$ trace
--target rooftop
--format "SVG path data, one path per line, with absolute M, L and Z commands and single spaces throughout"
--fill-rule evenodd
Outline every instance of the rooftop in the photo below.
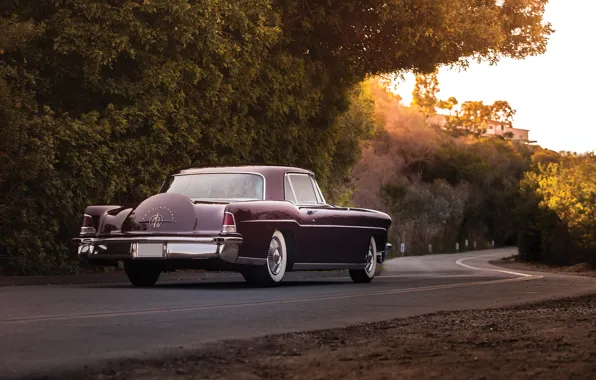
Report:
M 199 167 L 184 169 L 179 172 L 179 174 L 206 173 L 211 173 L 215 172 L 222 173 L 247 173 L 270 174 L 293 172 L 309 174 L 314 174 L 312 171 L 296 167 L 271 165 L 238 165 L 233 166 L 231 165 L 225 165 L 223 166 L 217 166 Z

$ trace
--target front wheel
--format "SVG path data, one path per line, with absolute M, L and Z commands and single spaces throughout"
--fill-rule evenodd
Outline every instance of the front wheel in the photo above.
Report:
M 376 255 L 377 257 L 376 245 L 375 240 L 371 236 L 368 251 L 366 255 L 366 264 L 364 269 L 358 270 L 350 270 L 349 273 L 352 280 L 356 283 L 370 283 L 375 275 L 377 260 Z
M 147 262 L 143 262 L 125 261 L 124 266 L 125 272 L 129 280 L 134 286 L 143 287 L 150 287 L 154 286 L 158 279 L 161 273 L 161 269 L 153 263 Z
M 279 231 L 275 231 L 271 239 L 269 247 L 265 267 L 249 268 L 241 272 L 244 278 L 249 284 L 260 286 L 275 286 L 280 284 L 285 275 L 288 257 L 287 253 L 285 240 L 283 234 Z

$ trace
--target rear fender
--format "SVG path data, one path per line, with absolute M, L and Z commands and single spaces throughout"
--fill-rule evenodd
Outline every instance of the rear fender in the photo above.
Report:
M 114 221 L 110 220 L 109 223 L 112 224 L 116 224 L 117 228 L 114 229 L 119 229 L 122 223 L 128 212 L 122 213 L 123 210 L 127 210 L 123 206 L 119 205 L 94 205 L 86 207 L 84 214 L 90 215 L 92 219 L 93 223 L 93 227 L 100 233 L 104 231 L 106 224 L 106 217 L 109 215 L 108 219 L 113 219 L 114 215 L 116 217 Z M 118 219 L 118 214 L 126 214 Z M 129 211 L 133 209 L 128 209 Z
M 249 202 L 242 202 L 230 203 L 225 210 L 233 214 L 236 221 L 237 231 L 243 236 L 243 242 L 239 252 L 239 256 L 244 257 L 262 259 L 266 259 L 271 238 L 274 232 L 278 230 L 283 233 L 287 244 L 289 240 L 292 247 L 287 247 L 291 254 L 297 251 L 298 247 L 296 238 L 299 226 L 297 222 L 299 219 L 299 211 L 292 203 L 285 201 L 253 201 Z

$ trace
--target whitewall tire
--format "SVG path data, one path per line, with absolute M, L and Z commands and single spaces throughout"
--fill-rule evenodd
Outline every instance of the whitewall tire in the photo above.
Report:
M 374 237 L 370 237 L 369 246 L 365 258 L 365 268 L 360 270 L 350 270 L 349 272 L 350 276 L 355 283 L 367 283 L 371 282 L 375 275 L 377 264 L 377 254 L 376 243 Z
M 247 282 L 255 285 L 268 286 L 274 286 L 280 284 L 285 276 L 288 259 L 288 255 L 286 247 L 286 243 L 283 234 L 279 231 L 276 230 L 272 236 L 270 241 L 266 259 L 266 263 L 264 267 L 254 268 L 248 268 L 241 273 Z

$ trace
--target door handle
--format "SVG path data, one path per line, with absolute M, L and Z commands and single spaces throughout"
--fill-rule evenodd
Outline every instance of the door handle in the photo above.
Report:
M 315 213 L 317 211 L 312 210 L 308 210 L 307 213 L 307 215 L 311 215 Z

